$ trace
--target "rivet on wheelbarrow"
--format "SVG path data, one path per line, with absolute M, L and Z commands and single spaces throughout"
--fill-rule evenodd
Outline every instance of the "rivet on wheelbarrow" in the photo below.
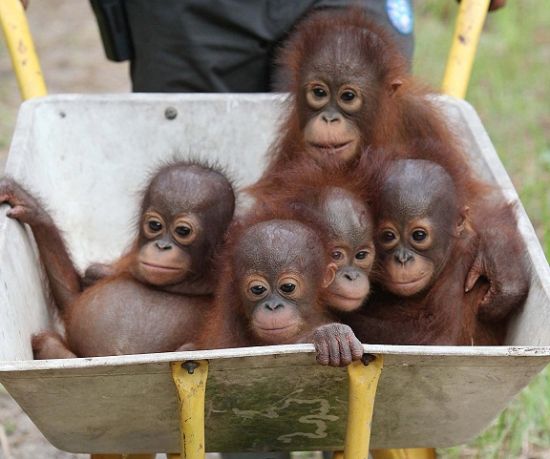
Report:
M 193 361 L 187 361 L 182 364 L 182 368 L 184 368 L 189 374 L 193 374 L 195 369 L 200 365 L 197 362 Z
M 167 107 L 165 110 L 165 115 L 166 119 L 171 120 L 175 119 L 177 117 L 178 113 L 175 107 Z
M 361 359 L 362 363 L 366 366 L 370 363 L 376 360 L 376 356 L 372 354 L 368 353 L 364 353 Z

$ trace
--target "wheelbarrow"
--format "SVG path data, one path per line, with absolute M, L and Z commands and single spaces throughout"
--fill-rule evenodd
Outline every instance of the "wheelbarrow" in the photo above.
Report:
M 467 150 L 485 179 L 501 188 L 508 199 L 517 203 L 518 229 L 526 243 L 532 285 L 524 308 L 512 319 L 504 347 L 401 346 L 365 345 L 365 352 L 373 357 L 368 365 L 357 363 L 346 369 L 320 367 L 316 364 L 312 344 L 78 359 L 32 361 L 30 334 L 54 326 L 48 288 L 32 236 L 26 228 L 0 214 L 0 381 L 52 444 L 63 450 L 90 453 L 121 453 L 183 452 L 188 459 L 203 457 L 204 451 L 260 451 L 343 450 L 348 459 L 365 458 L 370 448 L 445 447 L 467 442 L 486 426 L 550 359 L 550 270 L 534 231 L 512 185 L 474 109 L 464 101 L 443 96 L 437 99 L 464 141 Z M 223 95 L 219 94 L 139 95 L 98 96 L 66 95 L 36 98 L 21 105 L 5 171 L 44 198 L 64 233 L 77 266 L 81 269 L 93 261 L 111 261 L 130 243 L 130 223 L 138 209 L 136 197 L 150 171 L 161 159 L 192 156 L 219 160 L 244 186 L 258 179 L 265 164 L 264 154 L 273 138 L 285 95 Z

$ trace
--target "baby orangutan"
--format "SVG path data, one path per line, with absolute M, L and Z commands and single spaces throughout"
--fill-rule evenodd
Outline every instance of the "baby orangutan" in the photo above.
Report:
M 306 223 L 317 230 L 326 241 L 329 256 L 337 269 L 334 281 L 321 292 L 321 301 L 335 311 L 351 311 L 360 307 L 369 294 L 370 288 L 369 278 L 375 257 L 375 250 L 373 238 L 374 222 L 368 202 L 375 191 L 379 190 L 379 178 L 389 163 L 388 155 L 378 155 L 376 161 L 362 158 L 355 168 L 356 173 L 351 174 L 349 169 L 335 158 L 325 158 L 317 160 L 304 158 L 291 164 L 283 170 L 275 172 L 268 180 L 261 180 L 245 190 L 255 197 L 259 207 L 268 212 L 275 214 L 282 211 L 287 212 L 290 218 Z
M 251 222 L 233 228 L 230 232 L 230 240 L 223 256 L 224 270 L 221 275 L 214 308 L 208 313 L 209 333 L 198 340 L 195 347 L 203 349 L 212 348 L 313 342 L 317 350 L 317 358 L 320 363 L 336 366 L 345 365 L 362 357 L 364 349 L 347 325 L 335 323 L 321 301 L 320 291 L 334 281 L 335 267 L 328 259 L 323 242 L 314 230 L 297 221 L 277 219 L 269 220 L 256 219 Z
M 479 213 L 480 209 L 469 209 L 463 204 L 464 193 L 457 189 L 450 176 L 440 165 L 424 160 L 399 160 L 391 169 L 381 190 L 376 240 L 378 259 L 378 288 L 361 311 L 346 318 L 362 342 L 392 344 L 427 344 L 472 345 L 502 344 L 505 336 L 506 323 L 511 313 L 522 305 L 528 291 L 528 273 L 523 256 L 524 248 L 518 236 L 507 235 L 509 257 L 522 268 L 516 281 L 507 286 L 507 301 L 502 303 L 501 310 L 486 311 L 483 299 L 487 292 L 488 282 L 479 281 L 469 292 L 464 292 L 463 285 L 480 246 L 481 239 L 468 214 Z M 485 209 L 483 224 L 496 228 L 516 225 L 511 206 L 507 204 Z
M 43 332 L 33 337 L 35 357 L 41 359 L 115 355 L 173 351 L 192 340 L 202 330 L 207 311 L 211 308 L 216 277 L 212 259 L 222 243 L 223 235 L 233 216 L 235 198 L 231 184 L 220 171 L 193 162 L 177 162 L 161 168 L 151 181 L 144 194 L 140 212 L 139 231 L 130 251 L 114 265 L 114 272 L 83 292 L 80 285 L 80 279 L 72 263 L 58 230 L 49 216 L 38 202 L 13 181 L 4 178 L 0 184 L 0 199 L 13 207 L 7 215 L 31 226 L 52 288 L 54 299 L 60 310 L 66 331 L 66 340 L 54 332 Z
M 340 188 L 328 188 L 321 191 L 319 203 L 319 220 L 321 224 L 320 228 L 326 229 L 330 256 L 337 269 L 334 281 L 322 291 L 322 302 L 337 311 L 351 311 L 359 308 L 370 293 L 370 286 L 369 277 L 375 258 L 375 251 L 373 239 L 373 222 L 367 205 L 347 190 Z
M 305 156 L 318 158 L 331 157 L 352 164 L 362 155 L 368 152 L 367 147 L 388 148 L 409 143 L 416 139 L 434 139 L 453 145 L 453 157 L 464 159 L 439 107 L 427 96 L 432 93 L 409 74 L 407 62 L 391 36 L 369 19 L 361 7 L 339 10 L 317 10 L 302 20 L 285 41 L 278 56 L 280 89 L 290 92 L 288 107 L 278 134 L 269 152 L 270 160 L 264 178 Z

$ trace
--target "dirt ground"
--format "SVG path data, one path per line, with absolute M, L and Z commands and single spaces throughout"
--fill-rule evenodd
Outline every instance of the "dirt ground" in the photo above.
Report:
M 96 23 L 88 1 L 60 0 L 30 0 L 30 4 L 27 12 L 31 30 L 49 93 L 94 93 L 127 92 L 131 89 L 127 63 L 112 63 L 105 58 Z M 15 122 L 15 118 L 20 101 L 20 97 L 10 61 L 6 53 L 3 36 L 0 40 L 0 138 L 10 138 Z M 3 157 L 7 154 L 8 146 L 0 144 L 0 153 Z
M 130 87 L 127 63 L 116 64 L 107 61 L 104 55 L 96 24 L 88 2 L 71 0 L 30 0 L 28 11 L 29 21 L 49 93 L 77 93 L 128 92 Z M 51 446 L 25 414 L 0 385 L 0 459 L 65 459 L 84 458 L 89 456 L 64 453 Z M 20 97 L 2 36 L 0 40 L 0 139 L 5 139 L 0 145 L 0 167 L 3 168 L 9 145 L 8 141 L 13 131 L 17 110 L 20 103 Z

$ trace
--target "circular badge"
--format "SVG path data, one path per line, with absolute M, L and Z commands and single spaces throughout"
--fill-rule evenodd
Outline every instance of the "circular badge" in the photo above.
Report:
M 409 0 L 386 0 L 386 12 L 391 23 L 398 32 L 404 35 L 412 34 L 414 23 L 412 8 Z

